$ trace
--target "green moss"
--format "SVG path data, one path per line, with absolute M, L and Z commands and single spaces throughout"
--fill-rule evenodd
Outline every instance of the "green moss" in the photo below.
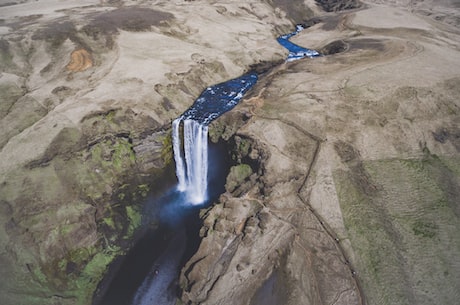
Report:
M 107 186 L 113 186 L 114 177 L 118 177 L 134 166 L 136 162 L 135 154 L 132 148 L 132 144 L 125 138 L 118 138 L 113 140 L 108 140 L 100 142 L 92 146 L 89 152 L 89 158 L 83 155 L 81 159 L 85 160 L 85 166 L 81 166 L 78 161 L 74 161 L 75 173 L 79 184 L 85 195 L 95 200 L 99 200 L 107 190 Z
M 61 272 L 65 271 L 67 264 L 68 263 L 66 259 L 63 259 L 58 262 L 58 267 Z
M 424 162 L 425 164 L 425 162 L 419 159 L 404 159 L 406 160 L 401 160 L 401 164 L 405 166 L 410 169 L 412 169 L 418 171 L 423 171 L 425 167 Z
M 163 138 L 162 145 L 161 156 L 163 161 L 165 164 L 169 164 L 172 162 L 173 158 L 173 150 L 172 137 L 172 133 L 171 131 L 167 133 L 167 135 Z
M 138 185 L 138 192 L 139 192 L 141 196 L 145 198 L 147 196 L 150 189 L 148 185 L 146 184 L 140 184 L 142 185 Z
M 242 139 L 240 143 L 239 142 L 238 150 L 240 155 L 243 156 L 243 157 L 248 155 L 250 147 L 251 147 L 251 142 L 246 139 Z
M 113 229 L 117 228 L 115 226 L 114 220 L 110 217 L 106 217 L 105 219 L 104 217 L 102 221 L 112 229 Z
M 230 172 L 227 178 L 225 187 L 227 191 L 232 192 L 247 179 L 253 172 L 251 167 L 247 164 L 240 164 L 230 168 Z
M 43 284 L 47 283 L 47 276 L 42 272 L 41 267 L 38 267 L 33 269 L 33 275 L 35 279 L 36 280 L 41 283 Z
M 211 126 L 208 131 L 208 135 L 210 139 L 213 143 L 217 143 L 219 140 L 219 138 L 223 138 L 223 135 L 225 131 L 225 125 L 220 123 L 219 124 L 219 120 L 212 122 Z
M 102 149 L 101 145 L 96 145 L 92 147 L 91 152 L 91 160 L 95 163 L 102 163 Z
M 50 291 L 59 291 L 59 295 L 63 297 L 75 299 L 75 304 L 80 305 L 85 305 L 90 304 L 94 290 L 106 272 L 106 269 L 115 257 L 122 254 L 119 247 L 107 247 L 104 249 L 94 246 L 95 247 L 83 248 L 72 251 L 65 257 L 57 261 L 33 270 L 34 278 L 41 282 L 43 287 L 50 287 Z
M 132 144 L 126 139 L 122 138 L 115 142 L 116 143 L 112 146 L 114 147 L 114 151 L 112 157 L 112 163 L 117 170 L 120 171 L 129 166 L 135 163 L 136 157 L 135 159 L 135 154 L 132 148 Z
M 112 123 L 114 122 L 114 119 L 117 113 L 117 110 L 111 110 L 105 115 L 105 120 L 106 118 L 107 122 Z
M 231 172 L 232 173 L 234 174 L 236 179 L 241 181 L 242 180 L 246 179 L 248 177 L 252 174 L 252 169 L 249 165 L 245 164 L 242 164 L 232 167 Z
M 414 234 L 422 237 L 431 238 L 435 237 L 437 234 L 438 227 L 435 223 L 422 221 L 423 220 L 418 220 L 413 223 L 412 228 Z
M 94 163 L 99 165 L 103 167 L 103 168 L 112 167 L 116 170 L 120 171 L 135 162 L 135 156 L 134 152 L 132 148 L 132 144 L 125 138 L 118 138 L 114 140 L 108 140 L 98 143 L 92 147 L 91 152 L 91 158 Z
M 91 260 L 87 263 L 81 274 L 75 282 L 75 291 L 77 299 L 76 305 L 86 305 L 91 303 L 93 291 L 102 278 L 105 273 L 108 266 L 113 260 L 117 255 L 121 254 L 119 248 L 113 248 L 110 250 L 102 251 L 93 256 Z
M 121 193 L 120 192 L 117 196 L 120 201 L 121 199 L 121 201 L 125 199 L 126 195 L 127 194 Z
M 129 238 L 132 236 L 136 229 L 140 227 L 142 219 L 142 215 L 141 214 L 135 207 L 131 206 L 126 206 L 126 214 L 128 218 L 129 225 L 128 226 L 128 230 L 125 238 Z

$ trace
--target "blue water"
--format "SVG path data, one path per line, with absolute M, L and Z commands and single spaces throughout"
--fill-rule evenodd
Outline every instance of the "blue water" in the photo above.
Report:
M 256 84 L 258 77 L 255 72 L 250 72 L 237 78 L 211 86 L 205 89 L 190 108 L 184 112 L 181 118 L 184 119 L 191 119 L 196 121 L 203 125 L 209 125 L 214 120 L 235 107 L 249 89 Z
M 178 284 L 177 281 L 181 267 L 185 263 L 184 258 L 189 258 L 197 249 L 199 237 L 198 233 L 202 223 L 198 215 L 200 209 L 208 206 L 217 200 L 218 196 L 224 192 L 226 178 L 228 174 L 229 162 L 224 145 L 211 144 L 209 148 L 208 162 L 210 166 L 207 183 L 210 187 L 209 199 L 198 205 L 189 203 L 186 195 L 175 188 L 169 190 L 162 196 L 146 204 L 146 214 L 158 215 L 161 226 L 166 228 L 173 235 L 167 242 L 167 246 L 153 262 L 147 275 L 133 297 L 131 305 L 175 305 Z
M 288 62 L 300 59 L 307 57 L 312 58 L 320 56 L 320 53 L 315 50 L 310 49 L 299 46 L 288 40 L 292 37 L 297 34 L 304 29 L 301 25 L 297 25 L 295 31 L 281 36 L 277 38 L 278 43 L 285 47 L 289 52 L 288 56 L 286 60 Z
M 192 204 L 188 201 L 187 195 L 179 191 L 174 187 L 168 190 L 160 197 L 149 200 L 145 205 L 144 215 L 157 215 L 156 217 L 164 224 L 171 228 L 181 226 L 184 220 L 201 209 L 209 206 L 217 200 L 220 195 L 225 191 L 226 178 L 228 174 L 231 165 L 229 156 L 226 150 L 226 146 L 221 143 L 216 144 L 209 142 L 209 152 L 207 160 L 209 167 L 207 178 L 207 182 L 209 189 L 207 200 L 198 205 Z M 150 221 L 147 216 L 144 216 L 146 222 Z
M 158 227 L 151 230 L 147 229 L 145 236 L 139 240 L 123 260 L 118 263 L 119 270 L 98 301 L 93 304 L 100 305 L 174 305 L 177 297 L 178 279 L 181 268 L 185 263 L 196 251 L 200 243 L 199 231 L 202 225 L 199 215 L 200 209 L 205 208 L 217 200 L 218 196 L 225 191 L 224 187 L 230 164 L 229 156 L 223 143 L 214 144 L 210 143 L 209 148 L 208 162 L 210 166 L 208 174 L 209 199 L 199 205 L 188 203 L 186 194 L 178 191 L 173 187 L 164 192 L 161 196 L 148 198 L 144 205 L 143 218 L 143 227 L 148 228 L 152 222 L 159 222 Z

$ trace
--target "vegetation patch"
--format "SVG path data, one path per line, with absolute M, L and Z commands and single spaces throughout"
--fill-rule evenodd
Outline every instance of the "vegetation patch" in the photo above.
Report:
M 132 237 L 134 233 L 141 225 L 142 216 L 140 212 L 140 211 L 137 210 L 135 206 L 126 206 L 126 214 L 129 222 L 127 234 L 125 236 L 126 240 Z
M 436 223 L 429 222 L 425 222 L 421 220 L 418 220 L 414 222 L 412 227 L 414 234 L 420 236 L 429 238 L 433 238 L 437 234 L 438 226 Z
M 162 159 L 165 164 L 171 164 L 173 160 L 173 150 L 172 135 L 172 131 L 168 132 L 166 136 L 165 135 L 162 142 L 163 142 L 161 153 L 161 155 Z
M 251 166 L 250 166 L 246 164 L 238 164 L 240 165 L 233 166 L 230 168 L 230 172 L 228 176 L 226 182 L 225 187 L 228 192 L 233 192 L 236 188 L 244 183 L 249 177 L 253 172 Z
M 92 294 L 88 293 L 89 291 L 93 291 L 96 286 L 100 281 L 103 277 L 106 272 L 108 265 L 113 261 L 115 257 L 122 254 L 118 248 L 113 248 L 109 250 L 104 250 L 99 252 L 93 256 L 91 260 L 87 263 L 76 282 L 74 282 L 74 287 L 76 295 L 77 302 L 75 303 L 78 305 L 83 305 L 90 304 L 92 299 Z
M 426 151 L 426 155 L 419 159 L 401 159 L 370 161 L 362 161 L 362 168 L 377 188 L 374 192 L 368 193 L 358 185 L 352 166 L 347 170 L 337 170 L 334 174 L 334 179 L 347 233 L 356 256 L 356 268 L 369 303 L 390 304 L 432 304 L 433 298 L 426 298 L 426 295 L 435 296 L 440 304 L 455 303 L 454 286 L 460 279 L 460 275 L 448 271 L 452 267 L 460 254 L 460 238 L 457 232 L 460 228 L 456 195 L 460 187 L 458 174 L 454 169 L 460 164 L 460 160 L 435 156 Z M 440 247 L 446 251 L 439 251 Z M 343 157 L 351 154 L 342 154 Z

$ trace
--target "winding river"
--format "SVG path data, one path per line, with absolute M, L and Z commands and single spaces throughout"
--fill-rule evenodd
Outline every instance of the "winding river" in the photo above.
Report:
M 201 225 L 198 213 L 200 209 L 214 202 L 224 190 L 225 178 L 228 174 L 229 164 L 223 146 L 208 143 L 208 125 L 223 114 L 234 108 L 247 92 L 256 84 L 258 77 L 257 72 L 248 72 L 240 77 L 206 88 L 190 107 L 172 123 L 173 150 L 176 167 L 177 185 L 160 198 L 152 199 L 146 203 L 146 214 L 154 213 L 159 216 L 161 223 L 154 232 L 147 232 L 126 257 L 101 300 L 93 303 L 97 305 L 171 305 L 175 304 L 179 289 L 178 280 L 180 269 L 196 250 L 200 242 L 199 231 Z M 288 62 L 307 57 L 311 58 L 321 56 L 317 51 L 304 48 L 293 43 L 289 39 L 304 29 L 301 25 L 297 25 L 295 31 L 278 37 L 277 41 L 289 51 L 286 61 Z

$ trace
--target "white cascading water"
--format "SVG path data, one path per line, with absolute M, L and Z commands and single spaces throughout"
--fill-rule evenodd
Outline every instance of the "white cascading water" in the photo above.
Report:
M 173 149 L 174 157 L 176 165 L 176 175 L 178 179 L 178 191 L 183 192 L 187 189 L 186 174 L 184 162 L 182 154 L 180 132 L 180 124 L 182 120 L 181 118 L 178 118 L 173 121 L 172 126 L 172 131 Z
M 176 175 L 178 179 L 178 190 L 186 193 L 187 199 L 191 204 L 202 204 L 207 198 L 207 185 L 208 163 L 208 126 L 191 119 L 184 119 L 181 117 L 173 121 L 173 144 L 174 156 L 176 164 Z M 183 120 L 183 141 L 181 141 L 180 134 L 180 125 Z

